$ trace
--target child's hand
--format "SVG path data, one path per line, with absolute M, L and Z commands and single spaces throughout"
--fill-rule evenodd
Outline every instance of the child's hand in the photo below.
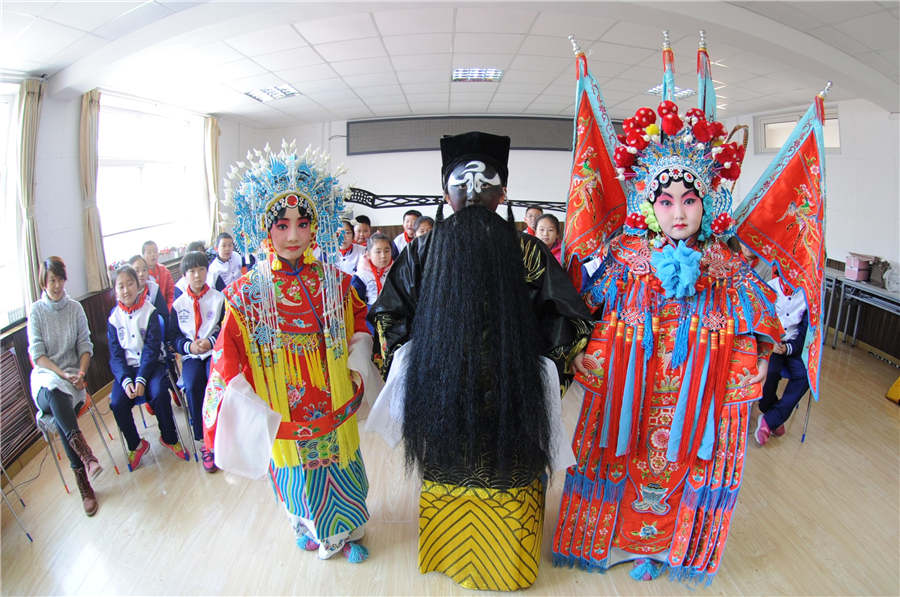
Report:
M 145 387 L 143 383 L 139 382 L 135 384 L 134 388 L 135 398 L 144 396 L 145 391 Z
M 786 352 L 786 346 L 785 344 L 780 342 L 776 342 L 774 346 L 773 351 L 775 354 L 785 354 Z
M 136 397 L 135 391 L 135 387 L 133 383 L 129 383 L 126 387 L 125 390 L 126 394 L 129 399 L 134 400 Z
M 208 339 L 202 339 L 198 341 L 200 349 L 198 353 L 204 353 L 209 351 L 212 349 L 212 345 Z

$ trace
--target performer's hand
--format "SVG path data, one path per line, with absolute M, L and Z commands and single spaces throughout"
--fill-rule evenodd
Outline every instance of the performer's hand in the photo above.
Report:
M 577 372 L 584 376 L 590 376 L 591 372 L 587 369 L 585 367 L 583 363 L 585 356 L 585 351 L 582 351 L 574 357 L 572 365 Z
M 757 375 L 747 380 L 747 384 L 753 384 L 761 382 L 765 380 L 767 376 L 768 368 L 768 360 L 766 359 L 760 358 L 757 363 L 758 371 Z

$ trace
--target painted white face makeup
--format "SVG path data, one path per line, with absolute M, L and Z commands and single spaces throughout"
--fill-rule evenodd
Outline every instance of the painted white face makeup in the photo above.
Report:
M 703 210 L 702 201 L 693 189 L 687 186 L 680 180 L 675 180 L 670 183 L 653 204 L 654 213 L 664 234 L 675 241 L 689 239 L 699 231 L 702 222 Z
M 468 162 L 462 170 L 455 170 L 449 175 L 447 183 L 448 187 L 453 186 L 461 186 L 465 185 L 465 191 L 467 195 L 478 194 L 482 192 L 484 185 L 497 186 L 501 186 L 501 180 L 499 174 L 495 172 L 493 176 L 489 178 L 483 174 L 486 168 L 484 162 L 475 160 Z

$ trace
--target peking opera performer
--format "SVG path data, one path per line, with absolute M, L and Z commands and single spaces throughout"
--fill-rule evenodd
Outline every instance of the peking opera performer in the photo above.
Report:
M 582 52 L 576 48 L 579 78 L 575 154 L 567 217 L 565 259 L 571 276 L 580 282 L 583 297 L 594 314 L 595 324 L 583 364 L 590 374 L 575 376 L 584 396 L 572 444 L 577 462 L 567 472 L 552 549 L 555 564 L 604 571 L 617 563 L 633 561 L 632 578 L 650 580 L 668 568 L 673 579 L 711 582 L 719 567 L 741 484 L 752 402 L 759 399 L 772 345 L 783 333 L 773 307 L 774 294 L 726 243 L 732 235 L 779 270 L 792 287 L 812 301 L 810 321 L 814 327 L 804 351 L 812 387 L 817 388 L 821 336 L 820 313 L 824 256 L 822 241 L 824 178 L 821 93 L 763 177 L 732 216 L 731 189 L 740 172 L 745 148 L 730 139 L 717 116 L 703 33 L 697 63 L 699 107 L 681 113 L 673 100 L 673 57 L 667 35 L 663 53 L 664 79 L 659 109 L 642 108 L 624 122 L 625 134 L 616 136 Z

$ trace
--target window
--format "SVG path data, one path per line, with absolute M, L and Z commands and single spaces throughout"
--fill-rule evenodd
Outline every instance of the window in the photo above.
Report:
M 755 117 L 755 153 L 775 153 L 779 151 L 790 135 L 796 125 L 805 112 L 789 112 Z M 825 150 L 840 151 L 839 123 L 836 108 L 826 107 L 826 116 L 823 127 Z
M 153 239 L 161 250 L 161 260 L 165 260 L 167 247 L 180 247 L 192 241 L 206 239 L 210 229 L 204 179 L 203 158 L 203 117 L 103 92 L 99 116 L 97 202 L 101 220 L 105 255 L 108 265 L 123 261 L 140 251 L 143 241 Z
M 0 215 L 0 280 L 4 281 L 0 286 L 0 329 L 7 327 L 25 316 L 25 281 L 19 274 L 19 253 L 17 238 L 20 233 L 19 219 L 16 204 L 16 189 L 15 140 L 15 112 L 18 88 L 17 84 L 0 83 L 0 207 L 2 211 Z

